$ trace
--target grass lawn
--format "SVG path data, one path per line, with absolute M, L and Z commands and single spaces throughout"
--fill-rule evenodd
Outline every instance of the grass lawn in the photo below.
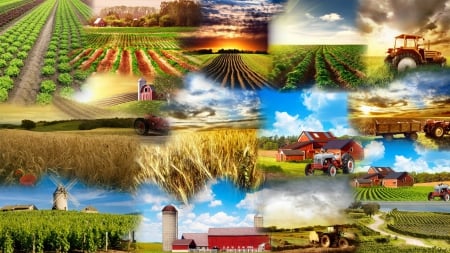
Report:
M 266 173 L 283 174 L 287 176 L 305 176 L 304 169 L 307 164 L 308 163 L 286 162 L 277 162 L 275 158 L 273 157 L 269 157 L 259 156 L 257 160 L 257 165 L 259 169 Z
M 162 249 L 162 243 L 155 242 L 149 243 L 138 242 L 137 244 L 136 242 L 136 252 L 139 253 L 160 253 L 164 252 Z

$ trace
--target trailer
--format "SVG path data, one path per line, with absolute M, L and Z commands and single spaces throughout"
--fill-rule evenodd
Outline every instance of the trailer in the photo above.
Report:
M 392 140 L 395 134 L 403 134 L 407 138 L 414 141 L 417 140 L 418 136 L 417 132 L 422 132 L 422 123 L 414 120 L 410 121 L 400 122 L 380 122 L 376 120 L 375 123 L 375 136 L 383 136 L 387 140 Z

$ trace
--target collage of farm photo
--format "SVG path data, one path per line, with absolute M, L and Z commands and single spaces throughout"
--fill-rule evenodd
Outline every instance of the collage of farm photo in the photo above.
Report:
M 395 253 L 450 253 L 450 62 L 450 0 L 107 0 L 0 0 L 0 253 L 84 253 L 243 252 L 318 253 L 322 252 Z

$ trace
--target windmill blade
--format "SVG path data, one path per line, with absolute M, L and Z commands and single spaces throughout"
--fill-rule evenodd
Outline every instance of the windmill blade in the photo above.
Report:
M 73 178 L 67 185 L 66 187 L 65 187 L 68 192 L 71 188 L 73 188 L 73 187 L 78 181 L 78 179 L 77 178 Z
M 79 201 L 72 195 L 69 193 L 67 193 L 68 199 L 78 208 L 80 205 Z
M 62 184 L 60 180 L 53 175 L 51 175 L 50 173 L 49 178 L 55 185 L 56 186 L 61 186 Z

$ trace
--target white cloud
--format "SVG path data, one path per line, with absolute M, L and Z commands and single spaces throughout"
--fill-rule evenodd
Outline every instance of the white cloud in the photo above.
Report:
M 338 99 L 337 93 L 332 92 L 328 92 L 322 91 L 316 88 L 315 89 L 311 89 L 302 93 L 301 98 L 303 100 L 303 104 L 309 111 L 313 111 L 315 112 L 320 111 L 323 107 L 327 106 L 330 101 Z
M 215 195 L 212 189 L 212 186 L 216 184 L 217 184 L 217 180 L 211 180 L 204 186 L 203 190 L 197 193 L 194 197 L 193 201 L 197 203 L 200 203 L 212 201 L 215 199 Z
M 342 135 L 357 136 L 358 134 L 358 132 L 352 128 L 348 128 L 343 126 L 344 125 L 338 125 L 334 128 L 328 129 L 336 136 L 344 136 Z
M 400 155 L 396 155 L 395 157 L 394 170 L 400 172 L 404 171 L 409 172 L 419 172 L 417 173 L 424 172 L 430 173 L 437 172 L 430 169 L 430 168 L 428 164 L 423 158 L 419 158 L 415 160 L 411 158 L 408 158 L 404 156 Z
M 319 18 L 322 20 L 328 22 L 333 22 L 338 21 L 343 19 L 339 14 L 335 13 L 331 13 L 324 15 Z
M 240 201 L 236 206 L 237 208 L 242 209 L 246 209 L 252 211 L 257 211 L 262 206 L 263 202 L 262 194 L 263 196 L 264 194 L 265 189 L 263 189 L 263 190 L 251 193 L 246 193 L 246 194 L 245 198 Z
M 307 12 L 306 14 L 305 12 L 305 16 L 309 19 L 315 19 L 315 18 L 311 13 Z
M 324 131 L 324 128 L 320 120 L 313 116 L 315 115 L 310 115 L 303 119 L 300 118 L 300 115 L 297 114 L 293 116 L 286 112 L 282 112 L 276 111 L 275 114 L 275 121 L 273 124 L 274 129 L 270 130 L 263 130 L 259 133 L 264 136 L 275 136 L 273 135 L 286 136 L 299 135 L 303 131 Z
M 222 201 L 220 200 L 214 200 L 210 202 L 208 206 L 211 207 L 215 207 L 220 206 L 222 205 Z
M 385 148 L 383 143 L 378 141 L 372 141 L 364 147 L 364 157 L 365 157 L 364 161 L 370 163 L 378 160 L 383 158 L 385 154 Z

